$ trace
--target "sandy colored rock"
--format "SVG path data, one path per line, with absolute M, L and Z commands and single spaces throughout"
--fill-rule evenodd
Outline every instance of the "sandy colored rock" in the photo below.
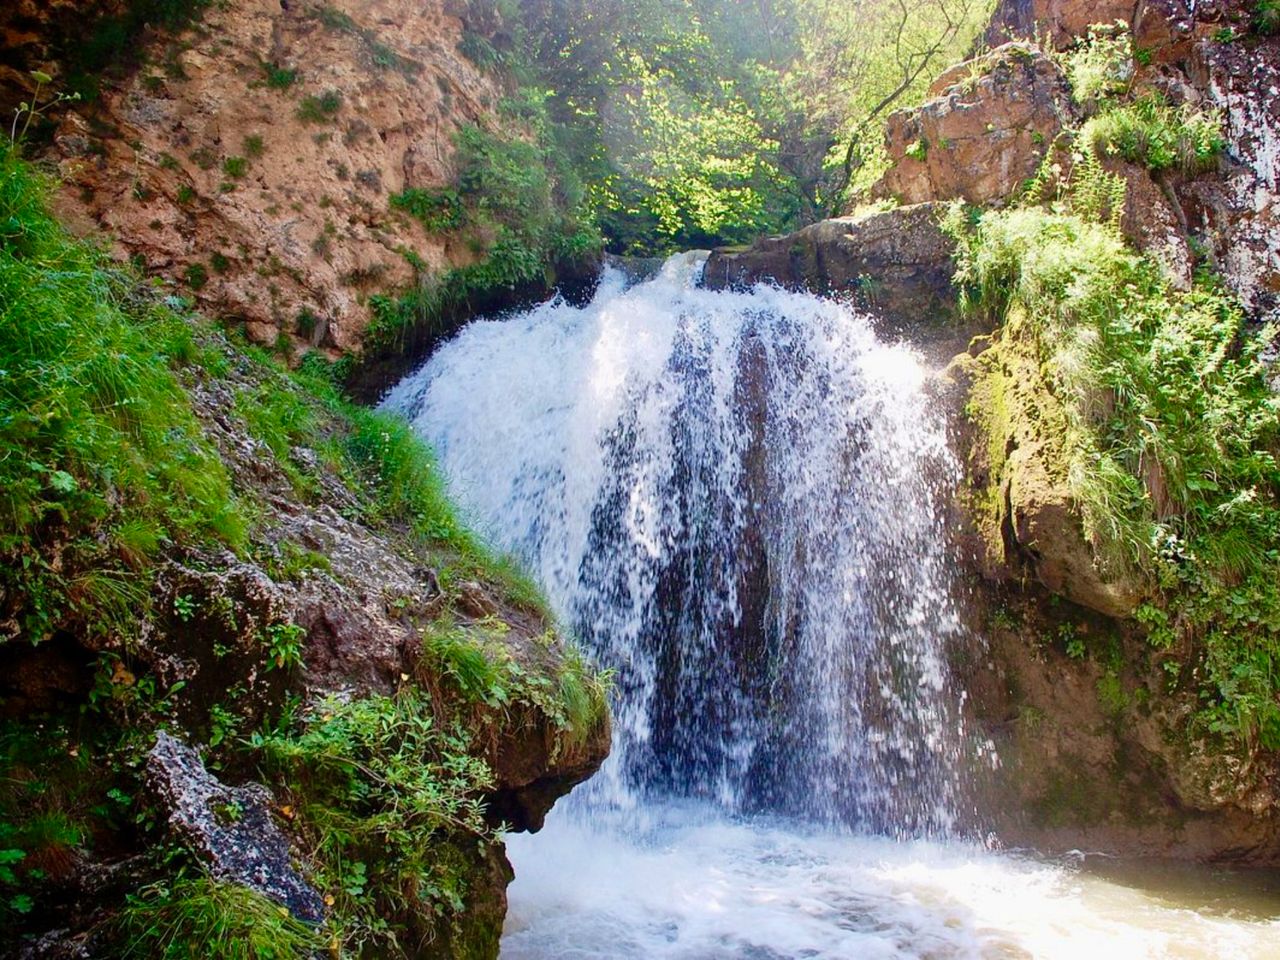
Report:
M 53 137 L 60 171 L 67 182 L 58 210 L 73 223 L 102 229 L 115 239 L 119 254 L 142 258 L 150 271 L 168 276 L 212 314 L 240 322 L 252 340 L 271 346 L 285 333 L 296 348 L 354 349 L 370 319 L 369 296 L 414 282 L 413 255 L 432 272 L 469 262 L 476 256 L 466 245 L 428 234 L 415 220 L 389 211 L 389 195 L 405 189 L 441 187 L 452 180 L 453 135 L 466 124 L 494 125 L 501 84 L 458 52 L 465 24 L 444 0 L 336 0 L 332 3 L 238 0 L 210 6 L 200 21 L 174 38 L 147 34 L 152 44 L 145 63 L 128 81 L 104 87 L 99 101 L 83 112 L 66 114 Z M 268 83 L 267 65 L 297 73 L 290 85 Z
M 1058 65 L 1032 44 L 1009 43 L 943 76 L 950 86 L 917 109 L 895 112 L 886 123 L 886 147 L 892 167 L 873 189 L 873 194 L 911 204 L 937 200 L 962 199 L 973 204 L 1003 203 L 1011 199 L 1034 173 L 1059 134 L 1077 119 L 1066 79 Z

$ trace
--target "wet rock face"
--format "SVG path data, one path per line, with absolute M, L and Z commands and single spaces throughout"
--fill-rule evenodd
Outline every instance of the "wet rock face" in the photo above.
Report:
M 1069 486 L 1062 443 L 1068 429 L 1065 411 L 1042 378 L 1034 346 L 1018 338 L 1019 319 L 1015 318 L 995 337 L 975 338 L 971 355 L 959 355 L 942 375 L 957 421 L 956 448 L 965 465 L 967 485 L 960 493 L 977 537 L 968 547 L 989 582 L 1035 580 L 1050 592 L 1105 616 L 1128 617 L 1144 594 L 1144 583 L 1123 564 L 1104 562 L 1085 535 L 1079 505 Z
M 59 211 L 69 222 L 114 235 L 121 253 L 142 257 L 150 269 L 180 281 L 210 313 L 240 320 L 253 341 L 272 345 L 283 332 L 299 347 L 355 349 L 369 320 L 368 294 L 411 284 L 416 271 L 401 250 L 410 250 L 432 271 L 471 262 L 474 252 L 427 233 L 417 221 L 389 210 L 388 196 L 408 188 L 437 188 L 452 182 L 453 136 L 464 124 L 492 121 L 501 92 L 498 81 L 460 54 L 466 10 L 440 0 L 406 3 L 401 0 L 238 0 L 233 4 L 212 3 L 194 26 L 172 37 L 147 31 L 148 61 L 126 80 L 105 83 L 97 102 L 65 116 L 52 137 L 65 186 Z M 55 90 L 66 83 L 45 36 L 84 22 L 70 19 L 65 2 L 44 10 L 23 0 L 29 10 L 0 15 L 0 27 L 26 38 L 25 63 L 53 72 Z M 0 93 L 22 89 L 23 72 L 0 76 Z M 111 7 L 91 4 L 82 16 Z
M 247 886 L 287 908 L 298 919 L 316 924 L 324 919 L 323 899 L 291 865 L 289 844 L 272 819 L 270 812 L 271 793 L 259 783 L 235 788 L 227 787 L 207 772 L 197 752 L 161 730 L 147 760 L 146 783 L 154 799 L 166 813 L 171 832 L 203 860 L 214 877 Z
M 712 289 L 730 289 L 767 281 L 789 289 L 828 293 L 848 298 L 854 305 L 889 321 L 895 327 L 918 324 L 921 320 L 944 322 L 956 315 L 956 300 L 951 278 L 954 271 L 954 242 L 939 226 L 946 205 L 927 203 L 873 214 L 822 221 L 786 236 L 763 239 L 745 251 L 714 251 L 708 260 L 702 283 Z
M 945 73 L 936 86 L 945 87 L 938 96 L 916 109 L 891 114 L 886 126 L 886 146 L 892 166 L 872 192 L 879 197 L 892 197 L 907 204 L 960 198 L 973 204 L 1002 203 L 1010 199 L 1035 172 L 1058 135 L 1076 119 L 1066 78 L 1055 62 L 1029 43 L 1010 43 Z

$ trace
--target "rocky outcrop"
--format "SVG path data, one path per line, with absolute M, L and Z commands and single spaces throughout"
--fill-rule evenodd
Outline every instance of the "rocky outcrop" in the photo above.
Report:
M 195 25 L 174 34 L 149 29 L 135 41 L 146 48 L 145 64 L 103 84 L 96 100 L 62 116 L 51 136 L 65 186 L 60 212 L 73 226 L 107 231 L 124 254 L 177 281 L 210 312 L 242 322 L 251 339 L 266 346 L 285 341 L 332 351 L 357 349 L 370 318 L 369 295 L 413 284 L 420 270 L 434 272 L 471 262 L 477 256 L 464 242 L 429 233 L 416 220 L 389 209 L 388 196 L 408 188 L 437 188 L 452 182 L 453 134 L 465 124 L 495 125 L 501 82 L 462 54 L 467 6 L 436 0 L 408 4 L 394 0 L 296 0 L 241 0 L 208 5 Z M 93 43 L 100 17 L 125 4 L 34 4 L 23 1 L 0 13 L 0 27 L 27 64 L 54 74 L 53 89 L 65 89 L 68 80 L 59 54 L 58 31 L 73 31 L 63 45 Z M 12 90 L 26 76 L 2 76 Z M 80 18 L 69 19 L 67 7 L 82 7 Z
M 978 535 L 971 548 L 988 580 L 1035 580 L 1049 591 L 1108 617 L 1129 617 L 1147 587 L 1121 560 L 1102 557 L 1086 536 L 1078 502 L 1070 487 L 1064 442 L 1069 428 L 1065 411 L 1040 374 L 1035 347 L 1023 341 L 1025 320 L 1014 314 L 994 337 L 975 338 L 970 353 L 957 356 L 941 376 L 943 389 L 950 392 L 952 409 L 960 410 L 957 449 L 966 466 L 966 512 Z
M 945 323 L 956 316 L 956 297 L 952 285 L 954 242 L 940 226 L 946 205 L 926 203 L 881 212 L 822 221 L 787 236 L 767 238 L 744 250 L 716 250 L 708 258 L 703 277 L 704 286 L 715 289 L 746 287 L 759 282 L 773 283 L 786 288 L 828 293 L 847 299 L 856 306 L 890 321 L 895 328 Z
M 873 189 L 875 196 L 891 197 L 908 204 L 959 198 L 974 204 L 1003 203 L 1016 194 L 1037 169 L 1059 134 L 1076 120 L 1068 83 L 1059 66 L 1032 44 L 1009 43 L 945 73 L 934 86 L 938 95 L 916 109 L 895 112 L 887 121 L 885 141 L 891 167 Z
M 265 786 L 253 783 L 229 789 L 208 773 L 196 751 L 162 730 L 147 758 L 146 780 L 153 797 L 163 812 L 174 837 L 199 856 L 214 877 L 255 889 L 289 910 L 298 919 L 310 923 L 320 923 L 326 915 L 322 898 L 292 866 L 290 844 L 275 824 L 270 813 L 271 793 Z
M 1008 845 L 1058 852 L 1086 849 L 1138 857 L 1162 856 L 1242 863 L 1273 863 L 1280 859 L 1280 800 L 1274 787 L 1280 774 L 1274 755 L 1206 749 L 1204 744 L 1177 734 L 1196 705 L 1192 692 L 1169 690 L 1177 650 L 1155 653 L 1139 633 L 1073 604 L 1054 601 L 1034 588 L 984 592 L 974 611 L 974 631 L 982 637 L 981 649 L 953 661 L 975 722 L 992 740 L 1000 763 L 979 776 L 977 804 L 985 816 L 980 825 Z
M 992 45 L 1013 38 L 1045 39 L 1064 50 L 1087 34 L 1089 25 L 1123 20 L 1132 26 L 1134 46 L 1148 65 L 1139 70 L 1135 85 L 1160 91 L 1174 103 L 1189 102 L 1222 111 L 1227 147 L 1219 175 L 1186 179 L 1171 174 L 1154 183 L 1145 171 L 1123 170 L 1130 190 L 1126 232 L 1142 249 L 1154 252 L 1171 265 L 1173 276 L 1186 280 L 1190 271 L 1185 239 L 1189 233 L 1211 256 L 1214 267 L 1247 307 L 1260 316 L 1272 314 L 1280 302 L 1280 141 L 1280 39 L 1254 33 L 1254 4 L 1237 0 L 1202 3 L 1168 0 L 1154 2 L 1097 4 L 1071 0 L 1003 0 L 997 8 L 985 41 Z

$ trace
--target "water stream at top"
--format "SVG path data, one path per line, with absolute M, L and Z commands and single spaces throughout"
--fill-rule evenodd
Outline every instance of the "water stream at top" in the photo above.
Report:
M 480 530 L 527 561 L 561 616 L 599 663 L 616 671 L 614 751 L 599 775 L 556 807 L 543 834 L 509 840 L 516 872 L 503 955 L 514 958 L 1077 957 L 1081 955 L 1280 958 L 1277 892 L 1230 886 L 1231 910 L 1170 899 L 1062 864 L 987 852 L 971 840 L 979 823 L 964 790 L 966 769 L 995 759 L 962 725 L 961 697 L 947 675 L 947 645 L 964 642 L 945 530 L 945 492 L 958 479 L 940 415 L 930 409 L 921 359 L 908 347 L 880 342 L 865 318 L 827 300 L 761 287 L 747 294 L 698 290 L 699 257 L 672 257 L 658 277 L 636 285 L 608 270 L 592 303 L 580 310 L 557 300 L 507 320 L 474 322 L 387 397 L 435 446 L 454 493 Z

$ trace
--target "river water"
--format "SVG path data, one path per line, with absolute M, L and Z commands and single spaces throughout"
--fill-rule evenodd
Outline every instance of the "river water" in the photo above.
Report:
M 504 958 L 805 958 L 1236 957 L 1280 960 L 1280 882 L 1275 875 L 1128 863 L 1082 854 L 1055 861 L 993 848 L 966 788 L 970 771 L 998 761 L 989 743 L 963 724 L 963 696 L 947 672 L 948 645 L 969 642 L 957 611 L 946 519 L 947 492 L 959 477 L 940 415 L 930 408 L 923 362 L 909 347 L 880 342 L 866 318 L 828 301 L 768 288 L 734 294 L 697 289 L 700 257 L 683 253 L 642 284 L 609 270 L 585 309 L 554 301 L 512 318 L 472 323 L 386 398 L 431 442 L 467 518 L 498 545 L 519 555 L 543 584 L 558 615 L 599 663 L 615 671 L 613 753 L 599 774 L 555 807 L 543 832 L 508 839 L 514 870 Z

